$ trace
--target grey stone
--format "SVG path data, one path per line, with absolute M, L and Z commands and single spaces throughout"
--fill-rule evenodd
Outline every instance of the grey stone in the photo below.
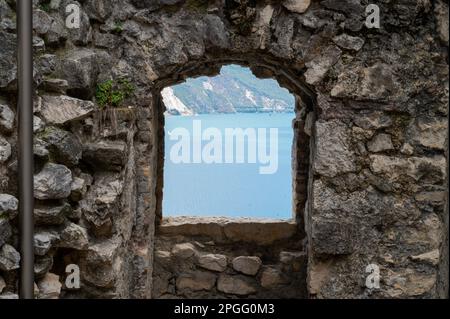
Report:
M 48 45 L 53 46 L 58 46 L 58 45 L 63 43 L 67 40 L 68 36 L 68 32 L 66 28 L 65 24 L 61 17 L 57 14 L 52 14 L 51 19 L 52 17 L 52 21 L 49 29 L 46 33 L 45 36 L 45 40 Z
M 39 69 L 40 72 L 44 75 L 49 75 L 53 73 L 56 69 L 58 64 L 58 60 L 56 56 L 57 55 L 49 54 L 42 54 L 37 60 L 37 65 Z
M 34 150 L 34 155 L 39 158 L 45 160 L 43 161 L 48 161 L 49 156 L 49 152 L 47 148 L 47 143 L 42 140 L 38 138 L 34 138 L 34 147 L 33 152 Z
M 37 257 L 35 260 L 34 271 L 35 276 L 39 278 L 44 276 L 45 275 L 52 269 L 53 265 L 53 257 L 49 256 L 45 256 L 41 257 Z
M 5 162 L 11 157 L 12 151 L 10 143 L 7 140 L 0 136 L 0 163 L 4 163 Z
M 2 44 L 0 47 L 0 88 L 4 88 L 11 87 L 15 82 L 17 78 L 16 76 L 17 72 L 16 57 L 16 39 L 15 35 L 10 33 L 4 32 L 0 29 L 0 43 Z
M 227 48 L 230 46 L 230 42 L 228 32 L 227 32 L 223 22 L 218 16 L 214 15 L 208 14 L 205 18 L 206 27 L 208 31 L 204 33 L 206 38 L 205 39 L 207 45 L 211 47 L 222 48 Z
M 81 100 L 66 96 L 48 96 L 43 96 L 43 101 L 41 113 L 42 116 L 45 121 L 50 124 L 65 124 L 69 122 L 82 120 L 93 113 L 95 106 L 91 101 L 87 101 Z
M 374 111 L 369 113 L 365 113 L 361 112 L 361 113 L 356 115 L 354 119 L 355 124 L 361 128 L 368 130 L 376 130 L 389 127 L 393 124 L 392 120 L 389 116 L 384 113 L 380 111 Z
M 77 250 L 86 250 L 89 245 L 89 240 L 88 235 L 86 229 L 78 225 L 73 223 L 69 223 L 62 231 L 60 237 L 60 241 L 57 247 L 65 248 L 69 248 Z
M 124 185 L 122 181 L 120 181 L 118 174 L 104 173 L 95 174 L 95 184 L 91 186 L 85 197 L 79 204 L 82 211 L 83 215 L 90 224 L 97 235 L 103 236 L 110 235 L 112 231 L 112 215 L 119 214 L 121 208 L 120 203 L 120 195 L 122 194 Z
M 41 233 L 36 233 L 34 236 L 34 249 L 35 255 L 40 256 L 44 256 L 49 252 L 52 247 L 54 243 L 58 238 L 54 233 L 46 232 L 39 232 Z
M 188 274 L 182 274 L 177 278 L 176 282 L 176 286 L 178 290 L 188 289 L 192 291 L 207 291 L 211 290 L 215 286 L 216 280 L 216 275 L 209 272 L 196 271 Z
M 82 156 L 82 145 L 78 138 L 71 133 L 61 129 L 54 127 L 47 127 L 43 133 L 39 134 L 40 138 L 46 142 L 47 142 L 47 148 L 53 156 L 51 157 L 58 162 L 69 167 L 72 166 L 77 165 Z
M 36 175 L 35 174 L 34 183 L 35 198 L 40 200 L 55 199 L 65 199 L 69 197 L 71 192 L 71 185 L 73 180 L 71 171 L 67 167 L 57 164 L 49 163 L 44 166 L 41 172 Z
M 114 10 L 114 3 L 113 3 L 109 0 L 87 0 L 86 3 L 86 12 L 91 19 L 94 19 L 100 22 L 104 22 L 113 12 Z
M 115 47 L 116 46 L 119 39 L 118 37 L 114 35 L 109 33 L 105 33 L 95 32 L 93 37 L 95 46 L 99 48 L 111 49 Z
M 6 194 L 0 194 L 0 218 L 4 217 L 2 218 L 12 219 L 16 217 L 18 212 L 18 204 L 19 204 L 18 200 L 14 196 Z
M 373 173 L 382 175 L 391 181 L 396 181 L 401 177 L 410 177 L 417 181 L 422 177 L 431 175 L 431 173 L 437 174 L 436 178 L 438 182 L 445 180 L 446 173 L 445 168 L 446 159 L 442 156 L 426 157 L 417 157 L 403 158 L 391 156 L 377 155 L 370 155 L 370 161 L 371 159 L 370 168 Z
M 387 101 L 386 100 L 397 98 L 395 97 L 400 93 L 398 81 L 395 79 L 392 68 L 390 65 L 383 63 L 375 63 L 375 64 L 362 70 L 356 70 L 349 68 L 345 69 L 338 77 L 337 83 L 333 88 L 330 96 L 344 98 L 354 98 L 358 100 Z
M 42 38 L 38 37 L 33 37 L 33 49 L 35 53 L 40 53 L 38 54 L 45 52 L 45 42 Z M 37 82 L 39 83 L 41 79 L 40 78 L 36 78 L 39 80 Z
M 217 284 L 217 289 L 222 292 L 229 294 L 241 296 L 246 296 L 251 295 L 257 292 L 255 285 L 251 280 L 243 276 L 232 276 L 224 274 L 220 274 Z
M 356 233 L 355 226 L 346 221 L 335 222 L 337 221 L 316 220 L 318 221 L 313 221 L 311 235 L 313 239 L 312 248 L 315 254 L 334 255 L 342 255 L 351 254 L 355 248 L 355 243 L 358 237 Z
M 3 292 L 3 291 L 6 287 L 6 283 L 4 279 L 2 279 L 4 278 L 0 276 L 0 296 Z
M 120 245 L 120 241 L 115 239 L 110 240 L 106 240 L 91 246 L 89 246 L 88 251 L 86 257 L 87 262 L 91 265 L 108 265 L 112 266 L 115 259 L 119 253 Z
M 83 160 L 91 165 L 95 168 L 107 170 L 118 171 L 125 165 L 126 161 L 127 144 L 122 141 L 102 141 L 95 143 L 87 143 L 83 144 Z
M 50 92 L 62 94 L 66 94 L 66 92 L 68 88 L 68 82 L 65 80 L 61 79 L 47 78 L 42 81 L 41 86 L 45 91 Z
M 369 151 L 375 153 L 392 150 L 394 149 L 392 142 L 391 136 L 387 134 L 378 134 L 368 143 L 368 147 Z
M 217 254 L 205 254 L 207 255 L 202 255 L 198 256 L 197 260 L 197 264 L 201 267 L 211 271 L 222 272 L 226 270 L 227 266 L 227 257 L 223 255 Z
M 257 274 L 262 264 L 262 262 L 260 258 L 255 256 L 243 256 L 235 258 L 232 262 L 233 268 L 237 271 L 243 273 L 243 274 L 253 276 Z
M 334 46 L 330 46 L 325 48 L 322 54 L 306 64 L 308 69 L 305 73 L 306 82 L 311 85 L 315 85 L 322 81 L 329 70 L 339 59 L 341 55 L 342 51 L 338 47 Z
M 14 126 L 15 115 L 13 111 L 6 105 L 4 105 L 0 104 L 0 132 L 10 133 L 13 130 Z
M 44 127 L 45 125 L 43 121 L 39 117 L 35 116 L 33 118 L 33 132 L 36 133 L 40 132 Z
M 355 155 L 351 148 L 351 140 L 349 130 L 345 124 L 337 120 L 327 122 L 323 121 L 316 122 L 316 156 L 314 164 L 314 168 L 315 172 L 323 176 L 334 177 L 340 174 L 352 172 L 356 170 Z
M 62 58 L 60 71 L 62 78 L 67 79 L 69 87 L 68 91 L 72 96 L 76 96 L 87 100 L 92 98 L 94 94 L 100 68 L 108 68 L 107 64 L 110 60 L 109 55 L 105 52 L 88 49 L 82 49 L 80 50 L 74 50 L 70 52 Z
M 10 224 L 8 220 L 0 217 L 0 247 L 2 246 L 8 241 L 12 234 L 12 229 Z
M 0 252 L 0 270 L 9 272 L 10 271 L 16 270 L 20 268 L 20 255 L 16 250 L 15 248 L 10 245 L 6 244 L 1 247 Z
M 46 12 L 42 10 L 38 9 L 34 9 L 36 10 L 33 10 L 33 28 L 36 32 L 37 34 L 41 35 L 45 35 L 50 29 L 52 25 L 53 21 L 52 17 Z
M 411 125 L 408 131 L 409 135 L 409 140 L 411 144 L 418 145 L 428 148 L 438 150 L 445 150 L 446 144 L 445 146 L 446 140 L 448 127 L 448 123 L 447 119 L 441 118 L 435 118 L 426 117 L 420 118 L 415 123 Z
M 51 207 L 39 206 L 34 209 L 34 213 L 35 223 L 38 225 L 48 226 L 59 225 L 63 224 L 65 220 L 65 216 L 69 214 L 72 209 L 71 205 L 66 203 L 65 205 L 55 207 Z
M 81 178 L 75 177 L 72 183 L 71 188 L 71 193 L 70 197 L 72 201 L 77 202 L 79 202 L 85 195 L 87 191 L 87 188 L 85 180 Z
M 365 42 L 363 38 L 351 36 L 349 35 L 344 33 L 337 36 L 333 38 L 333 42 L 337 44 L 340 47 L 344 49 L 357 51 L 361 50 Z

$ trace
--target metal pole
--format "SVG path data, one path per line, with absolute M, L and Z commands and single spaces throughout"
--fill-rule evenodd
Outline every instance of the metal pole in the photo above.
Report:
M 20 286 L 19 291 L 21 299 L 34 299 L 34 226 L 33 213 L 34 199 L 33 174 L 34 170 L 33 137 L 33 49 L 32 34 L 33 30 L 32 21 L 32 0 L 17 0 L 17 27 L 18 86 L 18 142 L 19 190 L 19 216 L 21 261 L 20 276 Z

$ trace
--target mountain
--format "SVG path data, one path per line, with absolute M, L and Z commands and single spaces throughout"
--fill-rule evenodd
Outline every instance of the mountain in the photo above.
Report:
M 229 65 L 222 68 L 220 75 L 213 77 L 202 77 L 189 79 L 184 83 L 171 87 L 166 88 L 162 92 L 163 100 L 169 114 L 179 115 L 207 114 L 212 113 L 245 113 L 268 112 L 294 112 L 295 99 L 288 90 L 280 87 L 277 81 L 270 79 L 259 79 L 255 77 L 249 68 L 245 68 L 237 65 Z

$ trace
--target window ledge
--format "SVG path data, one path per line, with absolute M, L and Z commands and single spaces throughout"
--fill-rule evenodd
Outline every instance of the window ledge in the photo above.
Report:
M 291 220 L 255 219 L 243 218 L 203 217 L 172 217 L 164 219 L 158 229 L 158 235 L 173 236 L 181 235 L 188 236 L 206 236 L 219 243 L 250 242 L 265 245 L 271 244 L 277 241 L 291 238 L 298 234 L 298 227 L 297 223 Z

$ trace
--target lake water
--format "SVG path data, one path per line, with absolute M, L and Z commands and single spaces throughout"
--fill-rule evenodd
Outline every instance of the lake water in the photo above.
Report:
M 292 119 L 296 116 L 292 113 L 270 114 L 259 113 L 253 114 L 240 114 L 226 115 L 222 114 L 214 115 L 210 114 L 190 117 L 174 116 L 166 116 L 166 124 L 163 211 L 164 216 L 209 216 L 266 218 L 281 219 L 292 219 L 292 162 L 291 158 L 293 138 Z M 266 154 L 269 154 L 270 139 L 269 128 L 278 128 L 278 168 L 274 174 L 266 175 L 260 173 L 260 167 L 269 165 L 260 163 L 258 154 L 256 163 L 249 163 L 246 155 L 246 162 L 242 164 L 235 163 L 231 164 L 206 164 L 202 158 L 201 163 L 194 164 L 192 144 L 194 140 L 200 141 L 201 134 L 192 127 L 200 123 L 203 130 L 210 128 L 217 128 L 222 134 L 222 143 L 227 138 L 226 129 L 231 128 L 254 128 L 256 133 L 259 129 L 266 128 Z M 174 159 L 170 155 L 176 146 L 180 144 L 180 139 L 171 141 L 169 133 L 179 132 L 179 128 L 185 128 L 190 134 L 190 163 L 174 163 Z M 253 140 L 249 142 L 246 138 L 246 153 Z M 225 145 L 222 149 L 224 161 L 226 152 Z M 208 144 L 207 140 L 202 142 L 202 147 Z M 262 135 L 255 134 L 257 139 Z

